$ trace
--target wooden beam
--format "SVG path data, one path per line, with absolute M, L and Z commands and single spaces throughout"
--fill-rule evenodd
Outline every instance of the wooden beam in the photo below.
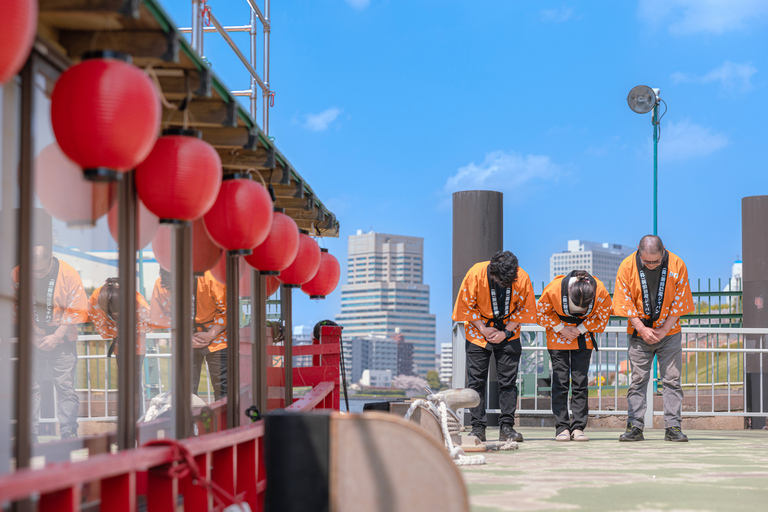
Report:
M 203 141 L 204 140 L 217 148 L 242 148 L 249 140 L 249 130 L 244 127 L 201 127 Z
M 208 69 L 202 71 L 192 70 L 168 69 L 154 68 L 160 82 L 162 90 L 168 100 L 174 101 L 181 100 L 187 97 L 188 93 L 188 86 L 192 91 L 193 99 L 206 98 L 211 98 L 211 75 Z
M 241 148 L 221 148 L 217 150 L 222 160 L 224 168 L 241 169 L 256 169 L 270 171 L 270 156 L 265 149 L 260 149 L 256 151 L 252 151 Z M 273 181 L 279 181 L 282 177 L 281 170 L 279 167 L 273 177 Z M 269 175 L 268 171 L 265 175 Z
M 97 12 L 115 12 L 135 18 L 139 17 L 139 10 L 140 0 L 39 0 L 39 9 L 41 13 L 50 12 L 68 12 L 72 11 Z
M 304 198 L 303 186 L 300 187 L 299 185 L 303 185 L 299 182 L 295 182 L 291 185 L 273 184 L 273 189 L 274 187 L 276 197 L 300 198 Z
M 313 209 L 315 205 L 314 199 L 310 197 L 304 198 L 282 197 L 278 197 L 276 202 L 276 206 L 287 209 L 300 210 L 308 211 Z
M 189 111 L 189 126 L 194 127 L 214 127 L 218 126 L 236 128 L 237 119 L 233 117 L 232 107 L 229 106 L 221 101 L 211 100 L 193 100 L 188 107 Z M 176 126 L 182 126 L 184 123 L 184 111 L 164 109 L 162 120 L 166 123 Z M 246 135 L 247 131 L 243 130 Z
M 159 63 L 170 62 L 179 63 L 180 42 L 174 32 L 165 33 L 154 30 L 124 31 L 109 31 L 101 33 L 96 33 L 89 31 L 82 31 L 62 30 L 59 39 L 60 44 L 66 48 L 71 58 L 78 58 L 87 51 L 105 50 L 107 49 L 121 52 L 131 55 L 135 61 L 147 61 Z

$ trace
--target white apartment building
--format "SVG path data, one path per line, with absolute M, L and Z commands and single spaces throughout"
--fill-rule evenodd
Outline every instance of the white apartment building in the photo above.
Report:
M 453 361 L 453 356 L 452 343 L 442 343 L 441 346 L 439 372 L 439 378 L 442 383 L 452 387 Z
M 363 386 L 374 387 L 391 387 L 392 381 L 392 370 L 371 370 L 367 369 L 363 371 L 363 373 L 359 383 Z
M 550 261 L 550 282 L 558 275 L 564 275 L 574 270 L 585 270 L 603 282 L 609 290 L 613 292 L 613 286 L 620 263 L 637 249 L 636 247 L 610 243 L 598 243 L 580 240 L 568 240 L 566 251 L 552 254 Z
M 348 242 L 348 260 L 347 283 L 341 287 L 341 312 L 335 319 L 344 329 L 345 338 L 352 338 L 375 334 L 391 337 L 402 333 L 405 342 L 413 344 L 413 365 L 418 376 L 425 378 L 428 371 L 435 369 L 435 315 L 429 313 L 429 286 L 423 283 L 423 238 L 378 233 L 374 232 L 364 233 L 359 230 L 356 235 L 350 236 Z

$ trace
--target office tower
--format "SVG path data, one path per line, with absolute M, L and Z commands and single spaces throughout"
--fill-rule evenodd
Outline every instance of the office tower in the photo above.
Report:
M 453 352 L 452 343 L 442 343 L 441 346 L 439 374 L 440 381 L 447 386 L 452 387 L 453 368 Z
M 416 375 L 425 378 L 428 371 L 435 369 L 435 315 L 429 313 L 429 286 L 423 283 L 423 238 L 360 231 L 355 235 L 350 236 L 348 242 L 348 261 L 347 284 L 341 287 L 341 312 L 335 320 L 344 327 L 344 336 L 350 338 L 376 334 L 391 337 L 400 334 L 404 342 L 413 345 L 412 366 Z M 407 366 L 408 350 L 401 350 L 403 367 Z
M 598 243 L 579 240 L 568 240 L 567 251 L 552 254 L 550 261 L 550 281 L 558 275 L 564 275 L 573 270 L 585 270 L 603 282 L 609 290 L 613 292 L 613 286 L 620 263 L 629 255 L 635 251 L 635 247 L 609 243 Z

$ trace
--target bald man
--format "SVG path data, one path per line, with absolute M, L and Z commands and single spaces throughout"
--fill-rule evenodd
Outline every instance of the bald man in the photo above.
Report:
M 681 413 L 683 397 L 681 382 L 682 352 L 682 337 L 679 318 L 695 310 L 689 285 L 686 265 L 678 256 L 666 250 L 660 238 L 654 235 L 646 235 L 641 239 L 636 252 L 629 256 L 621 263 L 617 275 L 613 303 L 614 314 L 628 318 L 629 350 L 628 354 L 632 372 L 632 381 L 627 393 L 628 411 L 627 431 L 618 438 L 622 442 L 643 440 L 644 417 L 647 405 L 646 392 L 651 376 L 654 355 L 657 356 L 663 390 L 665 441 L 687 442 L 689 438 L 681 431 Z

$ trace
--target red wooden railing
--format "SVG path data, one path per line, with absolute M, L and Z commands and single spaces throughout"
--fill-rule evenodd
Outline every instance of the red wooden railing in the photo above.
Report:
M 83 490 L 86 486 L 100 486 L 100 509 L 112 512 L 135 511 L 139 496 L 146 496 L 147 510 L 151 512 L 171 512 L 177 510 L 180 495 L 184 500 L 184 511 L 209 511 L 214 500 L 211 491 L 193 483 L 190 475 L 180 479 L 169 475 L 169 469 L 178 461 L 172 446 L 147 446 L 114 454 L 98 455 L 82 462 L 52 464 L 41 470 L 24 469 L 0 478 L 0 503 L 28 498 L 35 493 L 39 494 L 38 512 L 72 512 L 81 510 Z M 266 481 L 263 453 L 263 420 L 250 425 L 180 441 L 180 445 L 186 448 L 194 458 L 202 476 L 242 502 L 248 503 L 254 512 L 263 510 Z M 236 501 L 223 498 L 224 503 L 230 504 Z

